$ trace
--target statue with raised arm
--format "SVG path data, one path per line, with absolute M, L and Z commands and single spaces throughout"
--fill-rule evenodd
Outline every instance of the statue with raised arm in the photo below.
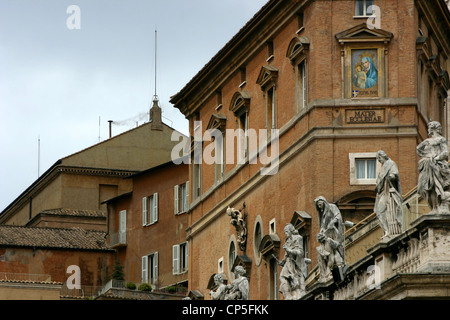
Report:
M 280 279 L 280 287 L 279 291 L 283 294 L 285 300 L 299 300 L 305 293 L 305 279 L 307 275 L 306 264 L 303 247 L 303 239 L 293 225 L 289 223 L 285 226 L 284 230 L 286 237 L 284 248 L 285 252 L 284 258 L 280 261 L 273 255 L 277 262 L 282 268 L 279 279 Z
M 249 285 L 248 280 L 245 276 L 245 270 L 241 265 L 237 265 L 234 270 L 235 279 L 231 284 L 227 285 L 227 291 L 225 295 L 224 300 L 249 300 Z
M 450 169 L 448 163 L 448 148 L 446 139 L 442 135 L 442 128 L 440 123 L 436 121 L 432 121 L 428 123 L 428 133 L 429 137 L 419 144 L 416 148 L 417 153 L 421 158 L 418 164 L 419 175 L 417 193 L 425 199 L 431 209 L 431 213 L 450 213 L 449 208 L 450 194 L 449 190 L 450 182 Z
M 341 213 L 335 204 L 328 203 L 324 197 L 320 196 L 314 200 L 314 202 L 319 218 L 319 224 L 320 230 L 317 235 L 317 239 L 319 243 L 317 250 L 319 254 L 318 259 L 318 263 L 320 275 L 319 281 L 323 282 L 328 280 L 332 275 L 333 268 L 338 267 L 344 267 L 345 261 L 343 244 L 344 236 L 344 225 Z
M 388 157 L 384 151 L 381 150 L 376 153 L 377 160 L 383 165 L 376 181 L 376 186 L 375 190 L 377 194 L 376 197 L 374 210 L 378 219 L 380 225 L 383 231 L 383 238 L 397 235 L 402 232 L 402 195 L 398 168 L 395 162 Z

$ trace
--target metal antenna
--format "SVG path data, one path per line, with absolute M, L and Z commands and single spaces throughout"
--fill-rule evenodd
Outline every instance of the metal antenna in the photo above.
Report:
M 154 78 L 155 83 L 154 84 L 155 88 L 154 97 L 157 97 L 157 30 L 155 26 L 155 67 L 155 80 Z
M 40 175 L 40 135 L 38 135 L 38 179 Z

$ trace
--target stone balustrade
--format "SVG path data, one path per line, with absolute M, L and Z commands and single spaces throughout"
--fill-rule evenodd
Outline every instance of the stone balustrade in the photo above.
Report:
M 348 268 L 343 281 L 337 282 L 332 279 L 325 283 L 315 282 L 310 285 L 303 299 L 324 299 L 324 297 L 335 300 L 386 299 L 417 299 L 430 297 L 437 298 L 449 298 L 450 294 L 446 288 L 450 285 L 450 214 L 425 214 L 418 217 L 405 232 L 395 237 L 382 240 L 374 246 L 367 250 L 367 255 Z

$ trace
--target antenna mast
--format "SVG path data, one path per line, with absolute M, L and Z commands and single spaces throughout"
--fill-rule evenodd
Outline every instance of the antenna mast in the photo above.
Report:
M 38 136 L 38 179 L 40 175 L 40 136 Z
M 158 97 L 157 96 L 157 64 L 157 30 L 155 26 L 155 76 L 154 74 L 155 78 L 154 81 L 155 81 L 154 85 L 155 87 L 154 98 Z

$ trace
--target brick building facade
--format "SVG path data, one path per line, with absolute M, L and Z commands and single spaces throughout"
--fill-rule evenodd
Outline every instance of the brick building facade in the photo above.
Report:
M 318 195 L 341 206 L 344 220 L 360 221 L 372 212 L 375 197 L 374 186 L 378 167 L 374 154 L 382 149 L 398 164 L 404 193 L 416 187 L 418 175 L 415 146 L 427 136 L 426 125 L 429 120 L 438 120 L 447 128 L 446 98 L 449 87 L 448 73 L 450 48 L 449 29 L 449 13 L 444 1 L 382 0 L 373 2 L 381 11 L 378 20 L 369 19 L 368 6 L 372 1 L 335 1 L 284 0 L 268 2 L 198 73 L 171 101 L 189 120 L 190 133 L 194 141 L 190 169 L 190 204 L 187 235 L 189 243 L 189 288 L 201 293 L 207 299 L 212 276 L 222 272 L 229 281 L 233 279 L 232 269 L 238 264 L 245 266 L 250 282 L 250 299 L 280 299 L 277 284 L 280 268 L 271 254 L 282 257 L 283 227 L 290 222 L 296 225 L 304 239 L 304 250 L 312 262 L 310 270 L 317 265 L 317 246 L 318 220 L 313 201 Z M 268 144 L 268 155 L 278 155 L 275 170 L 264 175 L 263 148 L 255 154 L 255 141 L 250 138 L 250 130 L 267 129 L 277 139 Z M 228 207 L 240 210 L 246 218 L 247 233 L 244 245 L 226 213 Z M 222 147 L 204 134 L 209 129 L 216 129 L 223 133 L 225 144 L 235 139 L 235 148 Z M 200 154 L 213 155 L 217 159 L 235 159 L 224 164 L 209 164 L 196 158 Z M 364 83 L 357 83 L 357 69 L 377 71 L 376 77 L 365 73 Z M 200 150 L 196 135 L 204 138 Z M 241 128 L 247 138 L 234 133 Z
M 188 166 L 184 164 L 177 165 L 170 161 L 137 173 L 126 178 L 132 181 L 133 191 L 116 197 L 105 202 L 108 209 L 108 223 L 107 242 L 110 248 L 115 249 L 117 258 L 124 268 L 125 280 L 139 284 L 148 282 L 156 290 L 169 287 L 182 287 L 187 289 L 188 261 L 188 249 L 186 238 L 188 197 Z

